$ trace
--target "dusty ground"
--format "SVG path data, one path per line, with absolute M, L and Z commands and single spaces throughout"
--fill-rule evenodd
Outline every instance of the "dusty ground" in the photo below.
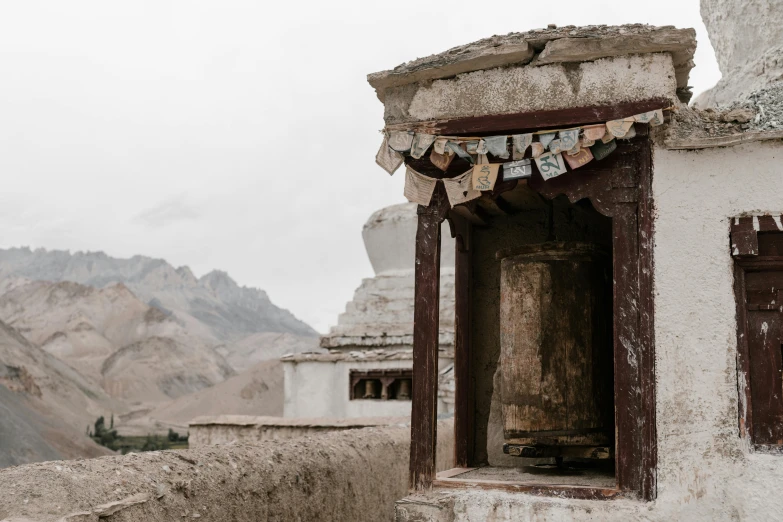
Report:
M 389 427 L 347 431 L 281 442 L 267 442 L 250 445 L 216 446 L 202 449 L 145 453 L 86 460 L 39 463 L 0 470 L 0 521 L 125 522 L 145 520 L 150 522 L 195 519 L 209 521 L 372 521 L 393 519 L 393 502 L 406 495 L 409 451 L 409 427 Z M 439 446 L 445 457 L 452 453 L 452 424 L 447 421 L 439 423 Z

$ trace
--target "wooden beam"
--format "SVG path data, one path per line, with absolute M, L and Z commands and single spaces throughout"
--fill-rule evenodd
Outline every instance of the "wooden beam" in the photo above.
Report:
M 624 492 L 618 489 L 563 485 L 538 485 L 527 483 L 493 480 L 471 479 L 460 479 L 459 475 L 451 478 L 437 478 L 433 485 L 440 488 L 453 488 L 496 490 L 518 493 L 522 493 L 542 497 L 553 497 L 563 499 L 606 500 L 625 497 Z
M 505 132 L 535 130 L 604 122 L 671 106 L 671 100 L 661 98 L 613 105 L 583 107 L 509 114 L 503 114 L 444 120 L 388 125 L 388 130 L 404 129 L 444 135 L 490 135 Z
M 444 186 L 439 182 L 429 207 L 419 206 L 416 241 L 413 349 L 413 377 L 410 464 L 410 485 L 413 490 L 425 490 L 431 488 L 435 473 L 437 431 L 437 392 L 439 329 L 440 263 L 440 228 L 449 207 Z
M 639 153 L 638 173 L 639 185 L 638 217 L 639 221 L 638 242 L 639 331 L 640 370 L 639 375 L 641 391 L 642 424 L 641 433 L 642 445 L 641 466 L 642 470 L 641 485 L 641 495 L 643 499 L 650 501 L 655 499 L 657 494 L 657 441 L 655 361 L 653 277 L 654 271 L 653 213 L 654 207 L 652 192 L 652 143 L 648 136 Z
M 467 468 L 473 464 L 474 429 L 473 416 L 474 405 L 473 396 L 474 392 L 470 369 L 471 353 L 471 323 L 470 312 L 472 277 L 471 223 L 458 217 L 453 220 L 456 232 L 455 251 L 455 356 L 454 364 L 455 386 L 455 418 L 454 422 L 455 452 L 455 467 Z

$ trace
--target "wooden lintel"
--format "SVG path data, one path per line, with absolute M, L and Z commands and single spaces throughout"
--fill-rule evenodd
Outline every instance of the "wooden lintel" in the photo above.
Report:
M 444 135 L 488 135 L 501 132 L 522 131 L 598 123 L 628 117 L 645 112 L 665 108 L 671 106 L 671 101 L 663 98 L 601 106 L 584 107 L 520 113 L 480 116 L 448 120 L 428 121 L 390 125 L 386 128 L 391 130 L 400 129 L 419 131 Z

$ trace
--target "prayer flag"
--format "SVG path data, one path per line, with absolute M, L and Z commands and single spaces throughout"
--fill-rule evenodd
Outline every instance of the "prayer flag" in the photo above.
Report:
M 413 158 L 418 159 L 422 157 L 435 140 L 437 137 L 433 135 L 416 133 L 413 140 L 410 153 Z
M 486 145 L 487 152 L 498 158 L 506 159 L 509 157 L 509 153 L 507 145 L 507 136 L 499 136 L 487 137 L 482 140 Z
M 446 146 L 448 150 L 449 150 L 461 158 L 467 161 L 472 164 L 475 163 L 472 157 L 463 149 L 459 143 L 451 141 L 449 141 Z
M 538 169 L 545 181 L 565 173 L 567 170 L 562 155 L 558 153 L 556 154 L 549 152 L 535 159 Z
M 628 140 L 636 136 L 636 133 L 635 126 L 632 124 L 628 131 L 622 138 L 617 138 L 619 139 Z
M 522 160 L 506 163 L 503 164 L 503 181 L 505 181 L 517 179 L 530 178 L 532 174 L 532 167 L 530 159 L 522 159 Z
M 394 151 L 401 152 L 405 152 L 410 150 L 414 137 L 414 133 L 407 131 L 393 131 L 389 133 L 388 144 Z
M 579 136 L 579 129 L 572 129 L 568 130 L 559 131 L 559 137 L 561 144 L 561 150 L 570 150 L 577 145 Z
M 423 175 L 417 172 L 409 166 L 406 169 L 406 176 L 404 192 L 404 196 L 410 201 L 425 206 L 429 205 L 438 179 L 431 178 Z
M 484 191 L 492 190 L 495 184 L 499 170 L 500 164 L 483 164 L 473 166 L 473 187 L 475 190 Z
M 616 140 L 612 140 L 607 143 L 598 142 L 590 148 L 592 154 L 596 160 L 601 160 L 605 158 L 614 151 L 617 147 Z
M 593 156 L 590 149 L 582 148 L 577 154 L 573 155 L 566 155 L 566 160 L 571 169 L 576 169 L 588 163 L 593 160 Z
M 549 133 L 539 134 L 539 141 L 543 146 L 545 150 L 549 145 L 555 138 L 556 134 L 556 132 L 553 132 Z
M 458 204 L 473 200 L 481 196 L 481 192 L 474 189 L 472 183 L 472 178 L 473 168 L 455 178 L 447 179 L 443 179 L 443 181 L 449 202 L 452 208 Z
M 436 167 L 445 172 L 455 157 L 454 154 L 445 155 L 447 154 L 439 154 L 434 148 L 430 155 L 430 160 Z
M 533 138 L 533 133 L 528 133 L 524 134 L 513 135 L 512 137 L 514 154 L 520 156 L 520 158 L 523 156 L 527 148 L 531 145 Z
M 445 152 L 446 144 L 448 140 L 445 138 L 437 138 L 434 143 L 433 147 L 434 151 L 438 154 L 445 154 Z
M 404 158 L 400 153 L 393 150 L 388 144 L 388 138 L 384 137 L 382 144 L 376 156 L 376 163 L 392 176 L 402 163 Z
M 623 137 L 628 131 L 633 124 L 633 118 L 625 118 L 627 119 L 614 120 L 606 122 L 606 126 L 610 134 L 615 137 Z
M 585 138 L 593 141 L 602 139 L 606 132 L 606 127 L 603 123 L 598 125 L 589 125 L 583 127 L 583 134 Z

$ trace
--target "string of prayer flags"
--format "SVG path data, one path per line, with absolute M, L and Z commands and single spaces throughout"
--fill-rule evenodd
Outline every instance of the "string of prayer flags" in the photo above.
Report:
M 589 149 L 596 160 L 601 160 L 605 158 L 610 154 L 617 148 L 617 144 L 615 140 L 611 140 L 605 144 L 603 141 L 597 143 Z
M 552 132 L 548 133 L 544 133 L 539 135 L 539 141 L 543 146 L 545 150 L 555 138 L 556 136 L 556 132 Z
M 561 148 L 561 150 L 570 150 L 574 148 L 578 143 L 579 133 L 579 129 L 572 129 L 559 131 L 559 137 Z
M 414 139 L 414 133 L 406 131 L 393 131 L 389 133 L 388 142 L 389 145 L 394 151 L 402 153 L 410 150 Z
M 520 179 L 529 177 L 532 164 L 529 158 L 525 158 L 528 147 L 545 179 L 560 175 L 566 171 L 566 163 L 574 170 L 595 159 L 602 160 L 617 148 L 617 139 L 630 140 L 638 134 L 635 122 L 656 126 L 664 123 L 664 109 L 654 110 L 598 124 L 592 124 L 566 129 L 552 129 L 522 134 L 511 135 L 512 142 L 509 150 L 508 135 L 477 137 L 442 136 L 405 130 L 386 131 L 384 140 L 376 156 L 376 162 L 391 175 L 403 162 L 403 153 L 419 160 L 432 147 L 429 157 L 434 166 L 446 172 L 455 158 L 459 157 L 476 167 L 488 165 L 488 155 L 494 159 L 513 160 L 503 162 L 503 179 Z M 489 167 L 495 169 L 494 176 L 485 176 L 483 181 L 478 182 L 480 169 L 472 169 L 471 182 L 482 190 L 489 190 L 494 184 L 498 174 L 499 164 Z
M 532 167 L 530 158 L 511 162 L 503 163 L 503 181 L 518 179 L 530 178 L 532 175 Z
M 456 205 L 470 201 L 481 196 L 481 192 L 473 188 L 472 178 L 473 170 L 472 168 L 459 176 L 448 179 L 443 179 L 443 181 L 449 202 L 452 208 Z
M 474 165 L 472 173 L 474 190 L 481 191 L 485 191 L 492 190 L 496 182 L 500 165 L 501 164 L 490 164 Z
M 489 153 L 498 158 L 505 159 L 509 158 L 509 153 L 507 145 L 507 136 L 495 136 L 491 137 L 485 137 L 482 141 L 486 144 L 486 148 Z
M 393 175 L 402 163 L 404 159 L 403 155 L 391 148 L 388 143 L 388 138 L 385 136 L 378 152 L 375 160 L 378 165 L 386 171 L 389 175 Z
M 430 160 L 436 167 L 445 172 L 448 168 L 451 163 L 456 156 L 453 154 L 439 154 L 433 147 L 433 149 L 430 155 Z
M 594 157 L 589 148 L 581 148 L 579 152 L 573 155 L 568 154 L 564 157 L 566 161 L 572 170 L 574 170 L 583 166 L 593 160 Z
M 472 164 L 475 163 L 473 159 L 470 154 L 469 154 L 463 149 L 459 143 L 452 141 L 448 141 L 446 147 L 452 152 L 461 158 L 467 161 Z
M 445 154 L 445 152 L 446 144 L 448 140 L 445 138 L 437 138 L 434 143 L 433 145 L 433 149 L 436 153 L 441 155 Z
M 432 145 L 436 138 L 435 135 L 416 133 L 412 142 L 410 155 L 415 159 L 420 159 L 426 152 L 428 148 Z
M 560 153 L 555 154 L 551 152 L 548 152 L 535 159 L 539 171 L 544 180 L 550 179 L 565 173 L 567 170 L 563 159 Z
M 409 166 L 406 167 L 406 175 L 404 191 L 404 195 L 408 201 L 416 203 L 425 206 L 429 205 L 435 188 L 437 183 L 437 179 L 425 176 L 415 171 Z
M 606 122 L 606 127 L 610 134 L 611 134 L 615 137 L 623 137 L 628 131 L 633 124 L 635 118 L 629 118 L 614 120 Z

